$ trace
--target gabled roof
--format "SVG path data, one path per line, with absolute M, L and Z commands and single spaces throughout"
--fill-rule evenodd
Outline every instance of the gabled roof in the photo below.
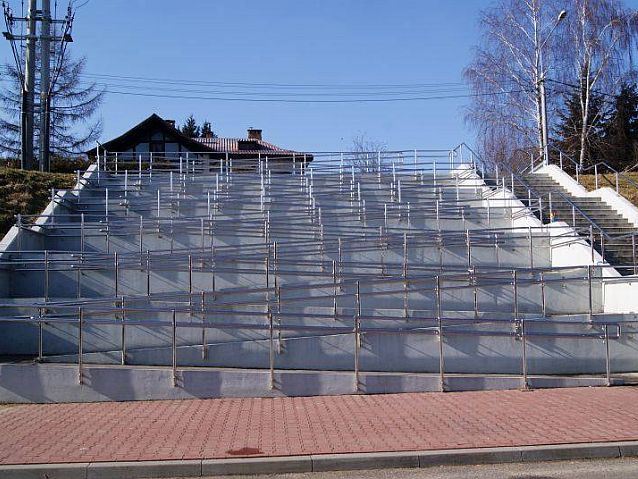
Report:
M 156 114 L 153 114 L 117 138 L 100 145 L 100 151 L 115 152 L 122 152 L 128 150 L 139 141 L 140 136 L 151 133 L 162 132 L 170 135 L 192 152 L 215 153 L 234 153 L 240 155 L 254 155 L 258 154 L 292 158 L 294 154 L 300 157 L 305 156 L 307 161 L 312 161 L 313 155 L 282 148 L 258 138 L 192 138 L 186 135 Z M 94 156 L 96 150 L 93 148 L 85 153 L 89 156 Z
M 146 119 L 120 136 L 101 145 L 101 150 L 116 152 L 120 152 L 129 149 L 139 136 L 149 132 L 155 132 L 159 131 L 173 136 L 186 147 L 194 152 L 215 152 L 206 145 L 201 143 L 185 135 L 158 115 L 154 113 Z M 95 148 L 85 153 L 88 155 L 95 155 Z

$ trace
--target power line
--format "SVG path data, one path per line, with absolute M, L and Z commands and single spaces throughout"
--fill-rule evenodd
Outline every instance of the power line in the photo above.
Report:
M 348 99 L 290 99 L 258 98 L 243 98 L 200 96 L 176 95 L 167 95 L 148 93 L 140 93 L 111 90 L 107 90 L 107 93 L 132 96 L 174 99 L 187 99 L 207 101 L 225 101 L 248 102 L 309 103 L 363 103 L 372 102 L 376 103 L 383 102 L 427 101 L 432 100 L 455 99 L 479 97 L 497 96 L 516 93 L 524 92 L 529 90 L 514 90 L 502 92 L 475 94 L 453 95 L 447 95 L 420 97 L 388 98 L 370 98 Z
M 565 82 L 548 78 L 547 81 L 565 86 L 580 90 L 584 87 L 575 84 L 572 84 Z M 615 99 L 618 98 L 618 95 L 604 92 L 595 89 L 591 89 L 590 91 L 598 95 L 613 98 Z
M 522 89 L 513 89 L 508 91 L 481 93 L 460 93 L 467 91 L 465 87 L 440 87 L 424 90 L 386 91 L 364 92 L 290 92 L 226 91 L 172 88 L 146 85 L 99 82 L 80 80 L 81 84 L 103 86 L 106 93 L 111 93 L 119 95 L 175 99 L 184 99 L 216 101 L 302 103 L 371 103 L 439 100 L 497 96 L 529 91 Z M 350 98 L 356 95 L 360 98 Z
M 232 86 L 286 88 L 342 88 L 346 89 L 357 88 L 365 89 L 404 88 L 420 88 L 448 86 L 459 86 L 465 84 L 461 82 L 443 82 L 421 83 L 389 84 L 344 83 L 305 83 L 305 84 L 265 82 L 233 82 L 207 81 L 180 79 L 166 79 L 149 77 L 90 73 L 86 73 L 81 75 L 88 78 L 127 80 L 180 85 L 213 86 L 221 86 L 225 87 Z

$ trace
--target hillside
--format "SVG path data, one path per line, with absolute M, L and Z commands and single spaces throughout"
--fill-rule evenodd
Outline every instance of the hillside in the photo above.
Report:
M 638 188 L 621 177 L 619 178 L 619 193 L 635 205 L 638 206 Z M 615 178 L 613 174 L 598 174 L 598 187 L 609 187 L 615 190 Z M 580 175 L 579 181 L 589 192 L 596 188 L 595 175 Z M 622 174 L 628 177 L 638 185 L 638 173 L 630 173 L 624 173 Z
M 63 189 L 72 187 L 75 183 L 75 175 L 62 173 L 44 173 L 32 171 L 25 171 L 12 168 L 0 167 L 0 236 L 4 236 L 15 222 L 15 214 L 22 214 L 26 215 L 39 213 L 45 208 L 49 201 L 51 188 Z

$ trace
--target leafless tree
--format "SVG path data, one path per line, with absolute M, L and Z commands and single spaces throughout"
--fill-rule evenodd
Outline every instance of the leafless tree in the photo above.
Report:
M 638 15 L 636 11 L 627 9 L 620 0 L 572 0 L 568 19 L 560 35 L 561 41 L 557 43 L 557 54 L 560 62 L 559 77 L 563 85 L 577 90 L 580 105 L 579 140 L 580 144 L 578 161 L 582 168 L 585 163 L 589 140 L 598 119 L 592 117 L 601 113 L 601 108 L 593 108 L 593 97 L 602 93 L 614 93 L 619 83 L 631 75 L 632 51 L 638 44 Z
M 553 37 L 549 34 L 557 14 L 561 9 L 563 1 L 555 0 L 497 0 L 491 7 L 481 12 L 479 21 L 483 32 L 480 43 L 475 50 L 474 59 L 463 73 L 474 95 L 465 118 L 477 131 L 481 153 L 485 161 L 493 163 L 508 162 L 517 152 L 528 151 L 535 144 L 542 150 L 541 100 L 538 85 L 547 73 L 553 61 L 552 48 Z M 554 103 L 547 105 L 550 110 L 555 108 Z
M 364 171 L 372 165 L 378 166 L 378 157 L 381 157 L 382 164 L 381 167 L 383 168 L 384 153 L 387 151 L 387 145 L 383 142 L 368 137 L 366 133 L 361 133 L 353 138 L 351 148 L 351 156 L 349 160 L 354 167 L 359 171 Z

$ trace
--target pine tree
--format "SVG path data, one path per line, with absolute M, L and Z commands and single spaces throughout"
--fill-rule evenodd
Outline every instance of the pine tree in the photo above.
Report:
M 185 135 L 191 138 L 196 138 L 200 136 L 200 129 L 192 113 L 187 119 L 185 123 L 181 128 L 181 132 Z
M 82 80 L 87 60 L 83 57 L 76 60 L 66 54 L 60 66 L 59 75 L 52 91 L 51 100 L 50 133 L 50 150 L 53 156 L 64 158 L 80 153 L 93 146 L 103 130 L 101 119 L 97 118 L 105 91 L 97 83 Z M 0 151 L 4 156 L 16 158 L 20 156 L 21 130 L 20 120 L 21 102 L 21 76 L 14 64 L 5 64 L 5 77 L 8 81 L 6 87 L 0 91 Z M 35 137 L 38 138 L 40 125 L 39 116 L 41 108 L 37 105 L 34 126 Z M 40 92 L 36 88 L 34 98 L 39 102 Z M 34 150 L 37 155 L 39 145 L 36 140 Z
M 217 138 L 217 136 L 213 130 L 212 131 L 212 126 L 210 122 L 206 120 L 202 123 L 200 135 L 201 133 L 201 137 L 206 137 Z
M 557 143 L 560 150 L 576 161 L 581 157 L 581 137 L 583 129 L 583 109 L 584 99 L 577 89 L 567 95 L 564 101 L 564 108 L 558 112 L 559 122 L 556 131 L 559 137 Z M 587 167 L 600 157 L 603 145 L 602 137 L 604 124 L 607 116 L 603 99 L 599 94 L 589 98 L 589 105 L 588 124 L 586 130 L 588 134 L 584 141 L 585 148 L 584 157 L 588 161 L 582 166 Z M 565 164 L 569 168 L 571 165 Z
M 619 94 L 615 97 L 612 113 L 603 128 L 603 137 L 604 145 L 603 156 L 607 163 L 619 171 L 632 166 L 637 162 L 638 138 L 638 90 L 636 84 L 623 83 L 620 88 Z

